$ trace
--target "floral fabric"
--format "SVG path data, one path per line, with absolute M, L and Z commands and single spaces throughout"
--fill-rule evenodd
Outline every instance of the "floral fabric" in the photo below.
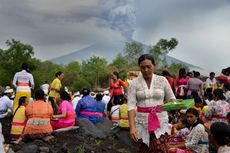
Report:
M 217 101 L 213 101 L 208 105 L 208 109 L 206 113 L 205 114 L 206 117 L 211 119 L 211 121 L 216 122 L 223 122 L 227 123 L 227 119 L 226 118 L 227 114 L 230 110 L 230 104 L 228 103 L 224 100 L 219 100 Z M 218 117 L 219 115 L 219 119 Z

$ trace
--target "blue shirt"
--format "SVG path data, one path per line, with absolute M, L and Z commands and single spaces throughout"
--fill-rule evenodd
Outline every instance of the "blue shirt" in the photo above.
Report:
M 101 101 L 97 101 L 97 112 L 104 114 L 105 107 L 105 103 L 104 103 Z M 100 122 L 104 120 L 104 116 L 100 116 L 102 117 L 97 117 L 97 121 Z
M 96 123 L 97 121 L 97 119 L 98 117 L 90 115 L 81 114 L 80 112 L 82 111 L 89 112 L 96 112 L 97 110 L 97 101 L 93 98 L 91 96 L 87 95 L 87 96 L 82 97 L 82 99 L 80 99 L 76 107 L 76 110 L 75 110 L 77 118 L 79 119 L 82 118 L 86 118 L 90 120 L 91 122 Z

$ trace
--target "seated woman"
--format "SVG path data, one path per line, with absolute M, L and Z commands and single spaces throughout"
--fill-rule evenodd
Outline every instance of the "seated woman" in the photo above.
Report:
M 60 97 L 62 101 L 58 109 L 58 113 L 57 115 L 53 115 L 53 121 L 52 119 L 51 124 L 53 128 L 53 130 L 54 130 L 62 128 L 70 127 L 75 125 L 75 113 L 71 103 L 71 98 L 69 94 L 65 91 L 64 90 L 60 92 Z
M 199 115 L 198 111 L 193 108 L 191 108 L 186 111 L 186 116 L 188 121 L 190 133 L 188 135 L 185 141 L 186 142 L 181 142 L 169 143 L 168 148 L 169 146 L 169 153 L 175 153 L 179 151 L 182 153 L 201 153 L 202 150 L 202 153 L 208 153 L 208 135 L 206 131 L 205 133 L 205 129 L 204 127 L 201 123 L 199 119 Z
M 50 104 L 44 101 L 45 97 L 44 91 L 41 89 L 37 89 L 39 90 L 35 91 L 35 100 L 33 103 L 29 103 L 26 108 L 26 116 L 28 120 L 27 121 L 24 131 L 24 137 L 26 140 L 31 139 L 41 139 L 45 141 L 48 141 L 52 139 L 54 137 L 50 134 L 54 131 L 53 130 L 51 126 L 50 121 L 53 115 L 53 110 Z
M 19 98 L 19 104 L 18 109 L 17 107 L 13 116 L 13 119 L 11 124 L 12 124 L 10 135 L 12 140 L 18 140 L 13 143 L 18 143 L 21 139 L 21 137 L 20 137 L 23 133 L 24 128 L 26 124 L 27 119 L 25 113 L 27 102 L 27 97 L 25 96 L 23 96 Z
M 230 151 L 230 145 L 229 147 L 230 141 L 230 126 L 227 124 L 223 122 L 216 122 L 212 124 L 210 130 L 211 134 L 209 138 L 210 138 L 210 142 L 214 145 L 217 150 L 217 153 L 229 153 Z
M 214 102 L 213 100 L 208 106 L 208 109 L 205 114 L 205 117 L 211 121 L 212 122 L 223 122 L 227 123 L 227 114 L 230 110 L 230 105 L 229 103 L 225 101 L 224 91 L 221 89 L 215 89 L 213 93 L 214 98 Z
M 105 103 L 102 102 L 103 95 L 101 93 L 97 93 L 99 94 L 96 94 L 96 99 L 97 103 L 96 108 L 97 106 L 97 114 L 98 112 L 97 122 L 103 122 L 104 121 L 105 111 L 104 113 L 105 107 Z

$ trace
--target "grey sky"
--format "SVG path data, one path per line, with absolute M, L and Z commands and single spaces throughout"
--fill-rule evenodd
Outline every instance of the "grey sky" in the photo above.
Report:
M 230 65 L 229 59 L 230 55 L 230 1 L 226 0 L 216 1 L 218 0 L 194 0 L 190 1 L 180 0 L 65 0 L 38 0 L 0 0 L 0 48 L 4 48 L 6 40 L 13 38 L 32 45 L 34 47 L 35 57 L 45 60 L 69 53 L 85 47 L 96 42 L 124 40 L 135 39 L 147 45 L 154 44 L 161 38 L 168 38 L 175 37 L 179 42 L 178 47 L 169 55 L 190 63 L 204 68 L 209 71 L 213 70 L 217 72 L 221 69 Z

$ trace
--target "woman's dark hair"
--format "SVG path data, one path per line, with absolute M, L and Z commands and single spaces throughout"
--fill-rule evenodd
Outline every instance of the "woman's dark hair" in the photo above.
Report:
M 186 112 L 186 114 L 190 113 L 196 116 L 197 117 L 199 117 L 199 113 L 196 109 L 192 108 L 189 108 Z
M 180 68 L 179 73 L 179 79 L 184 78 L 182 77 L 186 76 L 186 72 L 185 68 Z
M 119 73 L 116 71 L 114 71 L 113 74 L 117 76 L 117 79 L 119 79 Z
M 216 74 L 214 72 L 210 72 L 209 76 L 214 75 Z
M 216 97 L 220 100 L 225 100 L 224 91 L 221 89 L 215 89 L 213 92 L 213 93 L 215 96 Z
M 101 101 L 103 97 L 104 96 L 100 93 L 97 93 L 96 95 L 96 99 L 97 101 Z
M 199 124 L 203 124 L 201 120 L 199 118 L 199 113 L 196 109 L 192 108 L 189 108 L 186 112 L 186 116 L 189 112 L 190 113 L 196 116 L 197 118 L 197 119 L 193 124 L 188 126 L 190 129 L 191 130 Z
M 29 72 L 29 64 L 27 63 L 22 63 L 22 67 L 21 65 L 22 70 L 27 70 L 25 71 Z
M 202 104 L 203 103 L 202 99 L 198 96 L 193 98 L 195 99 L 194 100 L 195 104 Z
M 230 122 L 230 112 L 228 112 L 227 117 L 227 118 Z
M 57 77 L 59 76 L 64 72 L 61 71 L 59 71 L 55 73 L 56 78 Z
M 140 56 L 138 60 L 138 64 L 139 66 L 141 62 L 145 60 L 146 60 L 146 59 L 151 61 L 153 65 L 155 65 L 155 61 L 153 56 L 150 54 L 144 54 Z
M 25 102 L 26 104 L 26 101 L 27 97 L 25 96 L 23 96 L 19 98 L 19 101 L 18 106 L 15 111 L 13 115 L 13 118 L 20 106 L 22 106 Z
M 226 69 L 222 69 L 221 73 L 225 75 L 227 74 L 227 70 Z
M 211 125 L 210 130 L 213 137 L 220 146 L 228 145 L 230 142 L 230 125 L 227 124 L 223 122 L 215 122 Z
M 89 95 L 90 93 L 90 89 L 88 88 L 83 88 L 82 91 L 82 95 L 85 96 Z
M 162 73 L 163 76 L 170 76 L 171 78 L 171 74 L 166 70 L 163 70 Z
M 204 93 L 204 97 L 205 95 L 208 99 L 209 100 L 213 100 L 212 88 L 207 88 Z
M 65 90 L 61 90 L 60 95 L 61 99 L 64 100 L 71 101 L 71 97 L 70 96 Z
M 200 76 L 200 72 L 196 71 L 192 72 L 194 73 L 193 76 L 195 77 L 199 77 Z
M 35 92 L 35 99 L 38 100 L 44 100 L 44 95 L 45 97 L 44 91 L 41 89 L 37 89 Z
M 180 121 L 184 126 L 185 124 L 187 128 L 188 124 L 187 117 L 185 116 L 183 116 L 179 119 Z
M 199 97 L 199 96 L 198 92 L 193 90 L 191 93 L 191 94 L 193 98 L 198 97 Z

